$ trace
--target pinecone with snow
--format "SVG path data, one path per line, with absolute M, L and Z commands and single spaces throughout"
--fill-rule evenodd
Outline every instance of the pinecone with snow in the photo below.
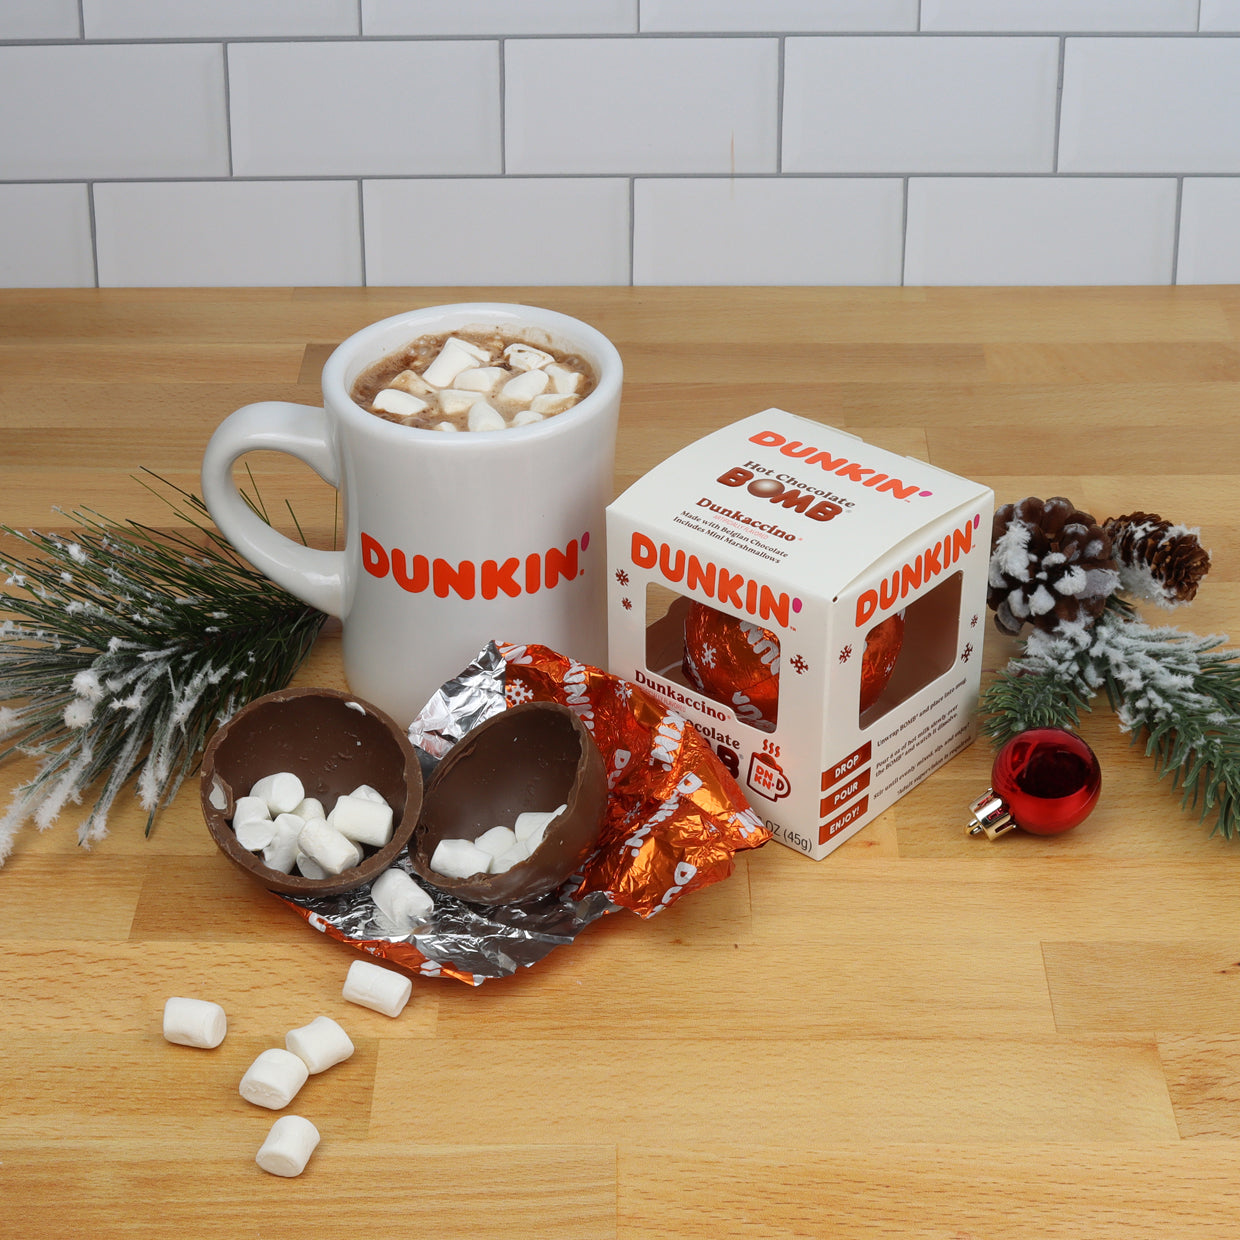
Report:
M 1108 534 L 1092 515 L 1079 510 L 1066 497 L 1028 498 L 1001 506 L 994 515 L 987 604 L 994 610 L 997 628 L 1010 635 L 1017 635 L 1026 623 L 1051 634 L 1068 625 L 1090 627 L 1106 607 L 1106 599 L 1121 585 Z
M 1104 528 L 1111 539 L 1122 588 L 1135 597 L 1157 603 L 1168 608 L 1192 601 L 1211 564 L 1209 552 L 1199 543 L 1199 531 L 1165 521 L 1156 514 L 1136 512 L 1105 521 Z

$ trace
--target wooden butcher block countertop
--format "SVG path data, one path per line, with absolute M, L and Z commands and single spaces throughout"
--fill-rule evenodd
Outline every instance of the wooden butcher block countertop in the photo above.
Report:
M 641 1240 L 659 1237 L 1172 1240 L 1240 1237 L 1240 843 L 1210 835 L 1100 702 L 1081 729 L 1103 764 L 1103 798 L 1087 823 L 1053 840 L 1019 833 L 991 844 L 965 835 L 966 804 L 987 785 L 992 750 L 979 740 L 821 863 L 774 843 L 741 856 L 734 875 L 650 921 L 615 913 L 519 976 L 479 986 L 420 977 L 399 1020 L 344 1003 L 339 990 L 355 951 L 316 932 L 237 872 L 211 842 L 190 783 L 144 839 L 144 814 L 127 790 L 115 805 L 107 837 L 87 852 L 76 845 L 74 806 L 48 831 L 24 828 L 0 874 L 0 1238 L 243 1240 L 252 1237 Z M 366 323 L 419 305 L 465 300 L 527 301 L 587 319 L 617 343 L 626 367 L 616 489 L 701 435 L 773 404 L 992 486 L 999 502 L 1061 493 L 1102 518 L 1141 509 L 1199 528 L 1214 565 L 1194 604 L 1158 622 L 1240 638 L 1240 288 L 964 289 L 423 289 L 0 291 L 0 524 L 65 529 L 67 508 L 172 526 L 165 503 L 134 478 L 143 467 L 195 492 L 203 444 L 226 413 L 256 399 L 317 403 L 318 372 L 331 347 Z M 253 1056 L 320 1012 L 339 1019 L 357 1044 L 353 1058 L 308 1083 L 292 1109 L 315 1120 L 323 1139 L 302 1177 L 279 1180 L 253 1163 L 274 1114 L 242 1101 L 236 1083 Z M 332 492 L 295 461 L 254 457 L 264 497 L 288 496 L 311 537 L 332 527 Z M 214 998 L 229 1012 L 230 1034 L 216 1051 L 170 1046 L 161 1035 L 163 1001 L 173 994 Z M 343 687 L 337 635 L 325 631 L 294 683 Z M 986 624 L 984 667 L 993 672 L 1018 648 Z M 24 758 L 0 769 L 0 804 L 33 766 Z

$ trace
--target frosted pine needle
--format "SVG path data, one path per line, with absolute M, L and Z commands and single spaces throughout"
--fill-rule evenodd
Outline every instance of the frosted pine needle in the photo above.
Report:
M 1200 637 L 1172 627 L 1151 627 L 1137 617 L 1131 605 L 1112 596 L 1097 623 L 1062 626 L 1056 633 L 1035 632 L 1026 640 L 1024 654 L 1010 661 L 983 693 L 981 707 L 986 716 L 983 728 L 997 744 L 1031 727 L 1054 725 L 1075 728 L 1096 694 L 1105 693 L 1121 727 L 1157 763 L 1159 778 L 1171 776 L 1172 788 L 1180 787 L 1182 804 L 1203 818 L 1214 813 L 1214 831 L 1229 839 L 1240 835 L 1240 651 L 1224 648 L 1222 636 Z
M 253 698 L 286 685 L 308 652 L 325 618 L 242 561 L 211 524 L 201 499 L 175 488 L 179 497 L 168 502 L 189 530 L 161 532 L 134 522 L 118 523 L 86 509 L 67 513 L 75 536 L 0 528 L 23 545 L 23 556 L 0 556 L 1 609 L 0 638 L 0 763 L 20 752 L 40 761 L 36 775 L 18 788 L 0 822 L 0 865 L 10 852 L 18 830 L 32 818 L 41 830 L 52 825 L 68 804 L 94 798 L 77 831 L 84 846 L 106 834 L 108 813 L 121 789 L 136 775 L 135 793 L 147 814 L 146 833 L 195 767 L 211 730 Z

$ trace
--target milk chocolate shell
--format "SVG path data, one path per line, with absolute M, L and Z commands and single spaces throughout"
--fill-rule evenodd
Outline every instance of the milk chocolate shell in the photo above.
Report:
M 439 764 L 427 788 L 420 820 L 409 850 L 413 870 L 431 885 L 471 903 L 489 905 L 517 903 L 552 891 L 576 871 L 596 844 L 607 803 L 607 782 L 602 758 L 590 734 L 576 714 L 557 702 L 525 702 L 492 717 L 469 732 Z M 441 838 L 473 839 L 496 825 L 512 826 L 521 812 L 551 810 L 562 804 L 568 808 L 549 824 L 543 842 L 527 860 L 502 873 L 450 878 L 430 869 L 430 859 Z
M 254 700 L 218 729 L 204 753 L 199 790 L 203 814 L 214 841 L 232 862 L 270 890 L 300 896 L 337 894 L 368 883 L 393 864 L 411 836 L 421 808 L 423 791 L 420 765 L 411 742 L 391 718 L 376 707 L 351 694 L 329 689 L 284 689 Z M 301 778 L 307 796 L 319 799 L 329 811 L 337 799 L 365 783 L 376 789 L 393 809 L 393 836 L 381 850 L 369 850 L 357 867 L 318 880 L 272 870 L 238 842 L 230 824 L 237 798 L 244 795 L 261 778 L 285 770 Z

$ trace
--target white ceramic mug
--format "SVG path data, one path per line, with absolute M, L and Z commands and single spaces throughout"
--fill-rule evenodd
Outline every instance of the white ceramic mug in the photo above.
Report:
M 622 363 L 615 346 L 593 327 L 554 311 L 499 303 L 470 303 L 421 309 L 385 319 L 354 334 L 333 352 L 322 371 L 323 409 L 275 401 L 244 406 L 221 423 L 208 444 L 202 466 L 203 497 L 217 526 L 237 550 L 271 579 L 311 605 L 343 620 L 344 673 L 351 689 L 407 725 L 444 681 L 458 673 L 491 639 L 544 644 L 565 655 L 602 666 L 606 658 L 604 509 L 612 497 Z M 407 427 L 366 412 L 349 397 L 354 381 L 365 368 L 420 337 L 477 327 L 585 358 L 595 370 L 597 386 L 573 408 L 537 423 L 498 431 L 451 433 Z M 311 550 L 277 533 L 250 510 L 232 479 L 232 465 L 244 453 L 257 450 L 278 450 L 303 460 L 342 493 L 344 550 Z

